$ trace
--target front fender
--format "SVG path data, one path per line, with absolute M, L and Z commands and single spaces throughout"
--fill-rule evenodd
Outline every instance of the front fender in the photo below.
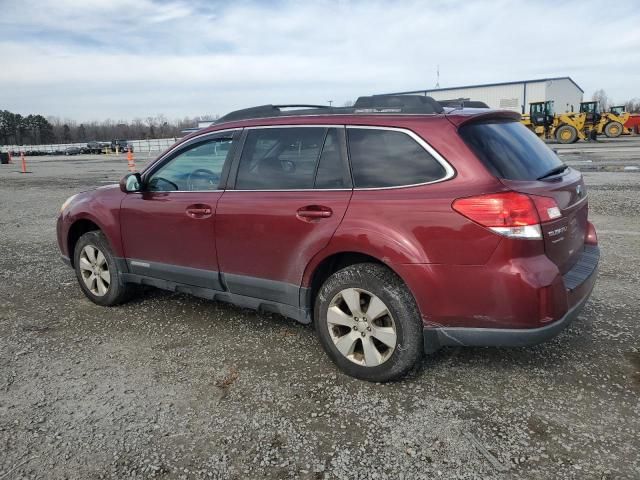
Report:
M 120 229 L 120 205 L 125 194 L 116 186 L 101 187 L 95 190 L 81 193 L 61 214 L 58 224 L 58 234 L 60 246 L 63 253 L 70 257 L 74 253 L 68 251 L 67 245 L 71 229 L 78 221 L 87 220 L 95 224 L 105 235 L 115 256 L 122 257 L 124 253 Z

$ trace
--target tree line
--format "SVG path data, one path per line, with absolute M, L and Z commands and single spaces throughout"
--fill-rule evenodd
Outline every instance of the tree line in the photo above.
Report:
M 182 130 L 196 126 L 198 121 L 217 118 L 217 116 L 193 117 L 186 117 L 180 120 L 169 120 L 163 115 L 150 116 L 143 119 L 137 118 L 130 121 L 114 121 L 110 119 L 100 121 L 82 122 L 51 116 L 45 117 L 38 114 L 25 116 L 0 109 L 0 145 L 40 145 L 45 144 L 84 143 L 92 141 L 110 141 L 114 139 L 121 139 L 134 140 L 178 137 L 182 136 Z
M 627 112 L 632 113 L 640 113 L 640 98 L 633 98 L 629 100 L 617 103 L 614 102 L 608 95 L 604 89 L 598 89 L 593 93 L 592 98 L 593 101 L 598 101 L 603 112 L 604 111 L 608 111 L 610 107 L 620 105 L 624 105 Z

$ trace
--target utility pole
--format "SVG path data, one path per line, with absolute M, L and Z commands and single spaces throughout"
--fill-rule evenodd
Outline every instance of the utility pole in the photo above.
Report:
M 331 108 L 333 101 L 333 100 L 328 100 L 329 105 Z
M 439 63 L 437 66 L 437 78 L 435 87 L 436 89 L 440 88 L 439 81 Z

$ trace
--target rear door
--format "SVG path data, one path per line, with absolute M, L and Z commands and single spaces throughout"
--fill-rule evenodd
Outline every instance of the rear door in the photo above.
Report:
M 546 255 L 557 265 L 561 273 L 566 273 L 579 258 L 583 250 L 588 218 L 588 205 L 585 185 L 581 173 L 563 165 L 557 155 L 534 134 L 519 122 L 489 120 L 463 125 L 460 129 L 460 134 L 488 169 L 498 177 L 508 189 L 523 193 L 554 198 L 561 215 L 553 220 L 542 223 L 543 237 Z
M 305 268 L 313 256 L 326 246 L 343 218 L 352 194 L 351 181 L 347 164 L 343 127 L 258 127 L 245 129 L 243 147 L 230 179 L 234 186 L 226 190 L 219 202 L 216 217 L 216 242 L 220 267 L 226 285 L 232 293 L 298 306 L 300 286 Z
M 127 194 L 121 205 L 121 230 L 125 253 L 130 272 L 137 274 L 210 289 L 221 289 L 215 241 L 215 213 L 218 202 L 223 192 L 221 186 L 228 171 L 228 160 L 236 132 L 223 132 L 192 141 L 180 148 L 145 175 L 143 192 Z

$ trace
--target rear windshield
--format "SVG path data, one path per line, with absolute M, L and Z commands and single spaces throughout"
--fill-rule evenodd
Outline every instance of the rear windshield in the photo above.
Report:
M 563 164 L 551 149 L 531 131 L 519 122 L 495 122 L 477 123 L 462 126 L 459 131 L 461 136 L 490 171 L 498 177 L 510 180 L 535 180 Z

